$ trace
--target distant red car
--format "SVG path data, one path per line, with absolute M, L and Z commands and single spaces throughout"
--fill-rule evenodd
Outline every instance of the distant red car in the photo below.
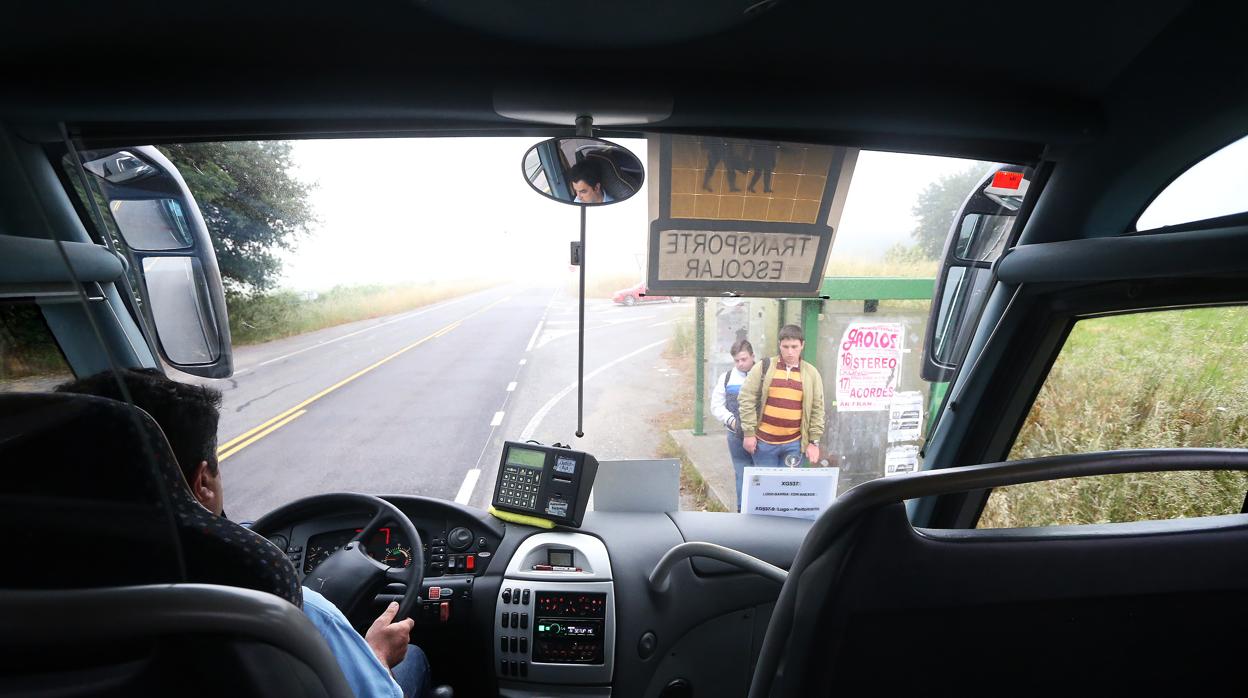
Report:
M 678 297 L 658 295 L 646 295 L 646 282 L 642 282 L 633 287 L 616 291 L 613 295 L 613 301 L 617 304 L 628 306 L 632 306 L 638 303 L 665 301 L 674 303 L 678 301 Z

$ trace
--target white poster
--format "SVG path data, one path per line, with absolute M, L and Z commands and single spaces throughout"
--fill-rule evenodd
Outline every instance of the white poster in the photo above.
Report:
M 814 520 L 836 499 L 839 476 L 839 467 L 817 468 L 745 467 L 743 477 L 742 513 L 760 515 L 781 516 Z
M 885 457 L 885 477 L 902 474 L 916 472 L 918 468 L 918 454 L 919 448 L 916 444 L 888 447 Z
M 921 429 L 923 397 L 921 391 L 906 391 L 896 393 L 890 404 L 890 411 L 887 440 L 889 443 L 918 440 L 921 436 Z
M 899 383 L 903 345 L 903 325 L 899 323 L 851 323 L 845 331 L 838 349 L 836 392 L 837 410 L 841 412 L 888 410 Z

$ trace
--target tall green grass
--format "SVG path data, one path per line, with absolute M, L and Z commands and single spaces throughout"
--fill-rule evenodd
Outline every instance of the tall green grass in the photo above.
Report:
M 356 321 L 390 315 L 455 297 L 490 286 L 492 281 L 462 281 L 390 286 L 340 286 L 308 300 L 294 292 L 282 291 L 248 297 L 230 298 L 227 303 L 234 345 L 254 344 Z
M 1044 384 L 1009 456 L 1013 459 L 1104 450 L 1169 447 L 1248 447 L 1248 307 L 1164 311 L 1085 320 L 1076 324 Z M 1110 522 L 1198 516 L 1238 512 L 1243 504 L 1248 478 L 1243 473 L 1188 472 L 1105 476 L 1020 485 L 998 490 L 991 496 L 979 526 L 997 527 Z

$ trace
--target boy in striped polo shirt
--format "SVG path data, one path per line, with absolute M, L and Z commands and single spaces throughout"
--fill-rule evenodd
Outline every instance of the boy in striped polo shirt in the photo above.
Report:
M 822 378 L 815 367 L 800 358 L 804 345 L 803 329 L 795 325 L 785 325 L 779 332 L 779 356 L 757 363 L 747 376 L 739 394 L 740 421 L 743 435 L 743 447 L 752 455 L 755 466 L 779 466 L 784 464 L 786 456 L 795 455 L 799 460 L 803 453 L 809 462 L 818 463 L 820 456 L 818 444 L 824 432 L 825 409 Z

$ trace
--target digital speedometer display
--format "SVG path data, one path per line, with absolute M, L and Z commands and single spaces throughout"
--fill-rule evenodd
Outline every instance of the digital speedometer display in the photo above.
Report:
M 400 534 L 389 527 L 382 527 L 364 545 L 365 550 L 370 557 L 391 567 L 408 567 L 412 560 L 411 546 Z M 309 539 L 304 564 L 304 574 L 308 574 L 331 555 L 339 550 L 357 534 L 361 529 L 346 529 L 313 536 Z

